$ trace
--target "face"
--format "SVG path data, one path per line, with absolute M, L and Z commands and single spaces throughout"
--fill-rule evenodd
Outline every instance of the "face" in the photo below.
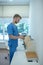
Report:
M 18 22 L 19 24 L 20 18 L 20 17 L 17 17 L 12 20 L 17 24 Z

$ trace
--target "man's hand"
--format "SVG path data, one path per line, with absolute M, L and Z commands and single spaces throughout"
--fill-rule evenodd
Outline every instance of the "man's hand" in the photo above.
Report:
M 19 36 L 20 39 L 24 39 L 24 36 Z

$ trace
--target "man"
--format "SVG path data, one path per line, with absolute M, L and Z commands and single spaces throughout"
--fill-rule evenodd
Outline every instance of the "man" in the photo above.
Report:
M 18 45 L 18 38 L 24 39 L 24 36 L 20 36 L 18 32 L 18 30 L 15 24 L 19 23 L 19 22 L 21 18 L 21 16 L 17 14 L 15 14 L 13 18 L 13 22 L 8 25 L 7 30 L 9 37 L 8 45 L 9 45 L 10 57 L 10 64 L 13 57 L 14 53 L 15 52 Z

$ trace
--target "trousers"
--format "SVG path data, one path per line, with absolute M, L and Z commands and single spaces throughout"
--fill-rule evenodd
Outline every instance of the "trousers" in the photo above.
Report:
M 9 54 L 10 64 L 11 62 L 13 57 L 15 52 L 16 52 L 16 48 L 14 47 L 9 47 Z

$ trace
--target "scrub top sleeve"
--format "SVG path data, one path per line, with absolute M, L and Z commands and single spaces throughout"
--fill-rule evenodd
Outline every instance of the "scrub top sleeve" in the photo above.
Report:
M 12 26 L 8 26 L 7 29 L 7 31 L 8 35 L 12 35 L 13 33 Z

